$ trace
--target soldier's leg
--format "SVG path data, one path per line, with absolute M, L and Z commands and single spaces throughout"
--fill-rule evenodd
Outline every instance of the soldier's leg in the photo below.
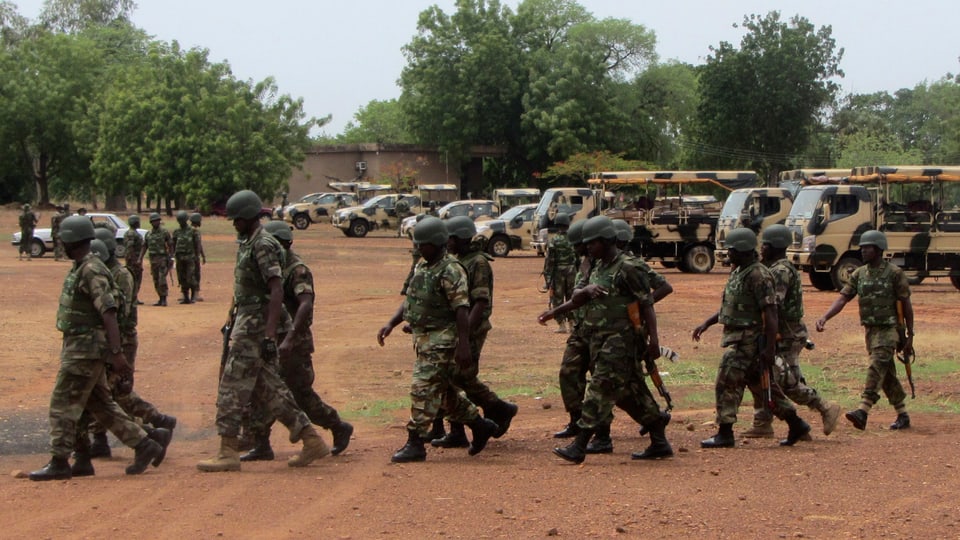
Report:
M 879 381 L 879 386 L 890 403 L 894 407 L 897 414 L 896 420 L 889 426 L 892 430 L 905 429 L 910 427 L 910 420 L 905 406 L 906 393 L 896 373 L 896 363 L 894 359 L 894 347 L 876 347 L 871 352 L 871 370 L 876 372 L 875 376 Z
M 134 279 L 134 297 L 139 300 L 140 296 L 139 295 L 142 283 L 144 270 L 142 264 L 127 264 L 126 267 L 131 273 Z
M 240 461 L 269 461 L 275 458 L 270 442 L 271 427 L 275 420 L 265 405 L 258 403 L 250 407 L 247 414 L 243 415 L 242 424 L 243 433 L 253 439 L 252 448 L 246 453 L 240 456 Z
M 550 305 L 552 309 L 564 303 L 564 295 L 563 286 L 560 279 L 558 278 L 554 280 L 553 288 L 549 290 L 550 296 Z M 555 317 L 558 324 L 558 328 L 557 332 L 566 332 L 565 324 L 568 318 L 568 314 L 560 314 Z
M 331 429 L 338 425 L 341 421 L 337 410 L 324 402 L 313 388 L 315 377 L 310 351 L 306 349 L 295 350 L 288 356 L 281 358 L 279 372 L 280 376 L 287 385 L 297 404 L 309 418 L 312 423 L 327 429 Z
M 824 435 L 830 435 L 836 427 L 841 410 L 839 405 L 824 398 L 813 388 L 807 385 L 800 368 L 799 361 L 799 356 L 804 347 L 806 340 L 804 339 L 791 340 L 783 343 L 781 348 L 782 352 L 780 356 L 783 361 L 783 366 L 777 369 L 777 380 L 785 395 L 796 404 L 806 406 L 820 413 L 823 425 L 823 431 Z
M 200 294 L 201 270 L 201 260 L 199 257 L 195 257 L 194 262 L 194 273 L 192 297 L 195 301 L 201 301 L 203 300 Z
M 718 432 L 711 438 L 701 441 L 701 447 L 708 448 L 722 448 L 735 446 L 735 439 L 732 428 L 736 420 L 738 410 L 743 396 L 747 375 L 744 365 L 755 358 L 756 348 L 743 343 L 733 343 L 726 348 L 719 366 L 715 383 L 716 421 L 718 425 Z M 743 351 L 744 346 L 749 350 Z
M 789 428 L 787 437 L 779 442 L 781 446 L 791 446 L 801 440 L 809 440 L 810 426 L 803 419 L 799 417 L 793 404 L 785 395 L 777 382 L 777 378 L 773 376 L 770 381 L 769 398 L 772 402 L 772 414 L 788 424 Z M 746 370 L 747 376 L 746 381 L 752 393 L 759 394 L 763 393 L 761 381 L 764 371 L 768 369 L 757 358 Z M 771 403 L 767 402 L 769 408 Z
M 577 423 L 581 416 L 582 406 L 586 385 L 587 367 L 589 363 L 589 353 L 587 342 L 576 332 L 572 332 L 567 341 L 559 372 L 559 386 L 564 406 L 570 417 L 568 425 L 562 430 L 553 435 L 557 438 L 575 437 L 579 430 Z

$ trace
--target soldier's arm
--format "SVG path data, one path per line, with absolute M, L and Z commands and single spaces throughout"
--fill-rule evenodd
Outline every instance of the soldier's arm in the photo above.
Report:
M 269 292 L 269 299 L 266 326 L 266 338 L 275 340 L 277 336 L 277 327 L 280 320 L 283 307 L 283 296 L 282 279 L 278 276 L 273 276 L 268 279 L 267 284 Z
M 719 319 L 719 310 L 709 317 L 702 323 L 693 330 L 692 339 L 699 342 L 703 333 L 711 326 L 718 323 Z
M 380 346 L 384 346 L 385 338 L 389 336 L 393 329 L 403 321 L 403 305 L 402 303 L 389 321 L 378 331 L 377 338 L 378 343 Z
M 841 292 L 824 315 L 816 321 L 816 328 L 818 332 L 824 331 L 826 322 L 842 311 L 847 304 L 852 300 L 853 296 L 848 296 Z

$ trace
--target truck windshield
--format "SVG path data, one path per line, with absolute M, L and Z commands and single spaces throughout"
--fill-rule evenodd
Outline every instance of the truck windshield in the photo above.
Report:
M 794 202 L 790 212 L 790 216 L 806 219 L 812 218 L 821 198 L 822 190 L 818 189 L 804 188 L 799 191 Z
M 722 209 L 720 217 L 723 218 L 739 218 L 744 208 L 750 193 L 734 191 L 728 197 Z
M 363 204 L 363 208 L 368 208 L 382 206 L 380 203 L 391 196 L 387 195 L 380 195 L 368 200 L 367 202 Z

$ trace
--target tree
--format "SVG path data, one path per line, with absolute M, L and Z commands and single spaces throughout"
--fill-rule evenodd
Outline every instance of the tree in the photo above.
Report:
M 586 181 L 595 173 L 606 171 L 641 170 L 648 170 L 652 168 L 650 164 L 646 162 L 625 159 L 622 154 L 615 154 L 605 151 L 572 154 L 568 159 L 554 163 L 547 168 L 542 175 L 550 183 L 560 185 L 586 185 Z
M 787 22 L 781 21 L 779 12 L 773 11 L 764 16 L 752 15 L 744 18 L 743 27 L 747 30 L 738 49 L 725 41 L 712 48 L 705 65 L 701 69 L 696 144 L 704 165 L 733 168 L 750 167 L 767 176 L 791 167 L 794 158 L 805 149 L 825 107 L 832 103 L 838 90 L 833 78 L 844 76 L 839 66 L 844 49 L 837 49 L 830 26 L 816 28 L 805 18 L 796 15 Z
M 374 142 L 381 144 L 388 143 L 406 144 L 415 142 L 406 127 L 406 121 L 399 103 L 395 98 L 387 101 L 372 100 L 353 115 L 355 122 L 349 122 L 345 127 L 343 134 L 336 138 L 337 142 L 344 144 Z
M 136 3 L 132 0 L 45 0 L 43 9 L 39 17 L 41 25 L 52 31 L 62 33 L 77 33 L 92 28 L 107 26 L 116 22 L 129 23 L 129 16 L 136 7 Z

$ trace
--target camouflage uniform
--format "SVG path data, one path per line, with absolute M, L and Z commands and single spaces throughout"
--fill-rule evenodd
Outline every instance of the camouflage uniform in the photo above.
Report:
M 487 307 L 483 313 L 483 319 L 478 327 L 470 329 L 470 347 L 472 362 L 470 368 L 466 370 L 458 369 L 452 383 L 462 389 L 470 400 L 485 409 L 493 406 L 500 401 L 499 397 L 485 384 L 478 379 L 480 355 L 488 333 L 492 328 L 490 317 L 492 312 L 494 277 L 489 261 L 493 258 L 484 252 L 474 249 L 465 254 L 461 255 L 457 258 L 466 271 L 469 296 L 471 307 L 479 300 L 487 300 Z
M 584 309 L 580 308 L 572 312 L 567 318 L 571 323 L 571 330 L 566 342 L 559 372 L 559 385 L 561 396 L 566 411 L 571 414 L 571 419 L 574 423 L 580 417 L 586 384 L 586 375 L 591 369 L 589 362 L 590 357 L 587 339 L 583 336 L 582 323 Z M 576 290 L 587 285 L 593 262 L 590 257 L 584 257 L 575 278 Z
M 451 421 L 470 424 L 478 418 L 478 409 L 451 384 L 457 370 L 454 354 L 457 343 L 456 310 L 470 305 L 467 275 L 462 265 L 450 255 L 444 255 L 433 264 L 423 261 L 417 264 L 414 275 L 408 288 L 403 313 L 413 332 L 413 342 L 417 357 L 414 367 L 411 389 L 411 417 L 407 425 L 407 430 L 425 439 L 441 406 Z
M 198 258 L 197 240 L 196 231 L 188 224 L 184 223 L 172 233 L 177 278 L 181 291 L 185 298 L 189 297 L 191 290 L 195 290 L 195 270 Z
M 234 305 L 236 312 L 233 323 L 228 354 L 219 386 L 216 423 L 219 435 L 232 438 L 239 436 L 244 407 L 249 404 L 265 408 L 289 429 L 291 443 L 300 440 L 301 432 L 310 425 L 309 419 L 298 407 L 290 391 L 277 374 L 276 358 L 264 357 L 262 348 L 266 335 L 267 313 L 269 298 L 268 281 L 274 278 L 282 279 L 284 260 L 283 247 L 259 226 L 251 236 L 242 238 L 238 250 L 235 272 Z
M 133 293 L 134 297 L 138 298 L 143 276 L 143 253 L 145 242 L 144 238 L 140 235 L 136 228 L 131 227 L 125 233 L 123 239 L 123 244 L 125 248 L 125 265 L 132 276 L 134 281 L 134 288 Z
M 551 240 L 544 260 L 544 273 L 549 283 L 551 294 L 551 307 L 556 307 L 569 300 L 573 292 L 575 283 L 575 277 L 579 263 L 577 255 L 565 232 L 559 232 Z M 562 325 L 568 318 L 567 314 L 557 315 L 557 321 Z
M 201 262 L 205 263 L 206 259 L 204 249 L 203 250 L 202 238 L 199 224 L 192 224 L 196 240 L 197 252 L 197 257 L 195 258 L 193 288 L 196 300 L 201 301 L 203 300 L 200 295 L 201 273 Z
M 910 298 L 910 290 L 906 276 L 902 269 L 884 260 L 878 268 L 872 268 L 868 265 L 861 266 L 852 273 L 848 284 L 843 287 L 841 294 L 849 298 L 859 296 L 860 321 L 866 330 L 865 337 L 866 345 L 871 361 L 861 399 L 868 409 L 881 399 L 878 390 L 882 390 L 892 406 L 901 412 L 906 394 L 896 374 L 896 366 L 894 360 L 894 352 L 898 342 L 896 301 L 900 298 Z
M 157 229 L 152 229 L 147 232 L 144 239 L 147 248 L 150 261 L 150 267 L 155 289 L 157 293 L 160 297 L 165 299 L 169 291 L 167 281 L 167 277 L 170 261 L 170 249 L 172 245 L 172 237 L 169 231 L 161 227 Z
M 29 205 L 25 205 L 23 211 L 19 217 L 19 222 L 21 233 L 21 241 L 19 247 L 19 253 L 30 256 L 31 252 L 31 246 L 34 235 L 34 231 L 38 221 L 36 214 L 30 210 Z
M 417 245 L 415 245 L 411 251 L 412 262 L 407 276 L 404 281 L 400 294 L 405 296 L 406 294 L 418 263 L 423 258 Z
M 50 402 L 51 452 L 54 457 L 66 458 L 74 448 L 77 437 L 77 423 L 86 408 L 97 421 L 129 447 L 135 447 L 145 439 L 147 433 L 128 417 L 112 397 L 107 383 L 105 361 L 107 342 L 101 314 L 118 308 L 116 286 L 109 270 L 92 252 L 73 264 L 64 282 L 57 318 L 57 327 L 63 334 L 60 368 Z
M 60 227 L 63 220 L 67 215 L 64 210 L 60 209 L 51 218 L 51 234 L 54 245 L 54 257 L 56 261 L 60 261 L 66 257 L 63 243 L 60 237 Z
M 756 395 L 764 395 L 761 382 L 763 367 L 759 359 L 761 351 L 760 343 L 763 333 L 763 322 L 762 315 L 764 307 L 777 304 L 776 288 L 772 274 L 764 265 L 755 261 L 732 270 L 724 291 L 719 320 L 723 327 L 721 346 L 726 347 L 718 372 L 715 386 L 717 419 L 717 424 L 732 424 L 736 422 L 736 415 L 742 400 L 745 386 Z M 774 403 L 773 415 L 782 419 L 789 412 L 795 413 L 794 407 L 785 396 L 775 381 L 771 381 L 771 391 Z

